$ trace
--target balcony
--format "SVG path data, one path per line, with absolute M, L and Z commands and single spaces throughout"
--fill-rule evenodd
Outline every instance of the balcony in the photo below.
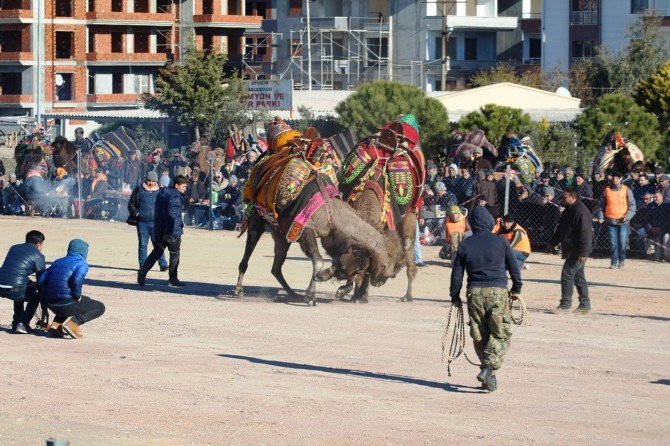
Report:
M 88 65 L 104 65 L 122 63 L 126 63 L 136 65 L 148 65 L 161 66 L 167 63 L 167 55 L 164 53 L 87 53 L 86 58 Z
M 138 94 L 87 94 L 87 103 L 94 104 L 99 106 L 106 105 L 123 105 L 136 104 L 138 99 Z
M 94 12 L 86 12 L 86 19 L 89 24 L 102 25 L 117 25 L 148 26 L 171 26 L 173 19 L 172 14 L 168 13 L 137 13 L 115 12 Z
M 33 95 L 15 94 L 0 94 L 0 104 L 28 104 L 33 102 Z
M 598 25 L 598 15 L 597 11 L 573 11 L 571 19 L 571 25 Z
M 454 72 L 465 73 L 477 72 L 482 70 L 486 70 L 497 66 L 499 62 L 496 60 L 455 60 L 453 59 L 449 61 L 448 69 L 448 73 Z M 441 64 L 433 65 L 426 69 L 427 74 L 438 75 L 441 73 Z
M 25 65 L 29 65 L 33 61 L 33 57 L 31 52 L 0 52 L 0 64 L 5 65 L 14 64 Z
M 199 15 L 194 15 L 193 18 L 194 26 L 199 27 L 224 28 L 247 28 L 260 29 L 264 17 L 258 16 L 236 15 L 208 14 L 201 14 Z
M 512 31 L 518 28 L 518 17 L 472 16 L 465 16 L 447 15 L 447 26 L 451 29 L 459 31 Z M 441 30 L 441 17 L 435 16 L 424 17 L 429 30 Z

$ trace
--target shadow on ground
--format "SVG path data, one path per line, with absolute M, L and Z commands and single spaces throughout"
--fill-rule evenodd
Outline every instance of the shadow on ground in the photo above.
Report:
M 670 379 L 660 379 L 658 380 L 649 382 L 653 384 L 670 385 Z
M 442 389 L 450 392 L 467 393 L 487 393 L 478 387 L 465 386 L 452 384 L 444 382 L 430 381 L 406 376 L 385 374 L 366 371 L 341 368 L 334 368 L 323 366 L 314 365 L 272 360 L 247 356 L 227 354 L 219 354 L 218 356 L 229 359 L 248 361 L 252 363 L 284 368 L 292 369 L 314 371 L 342 375 L 367 379 L 374 379 L 378 380 L 417 385 L 432 388 Z

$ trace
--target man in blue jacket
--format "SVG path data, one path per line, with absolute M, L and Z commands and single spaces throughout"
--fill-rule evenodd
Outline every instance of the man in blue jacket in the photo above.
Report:
M 450 292 L 452 304 L 463 305 L 460 296 L 464 268 L 467 273 L 467 289 L 468 311 L 470 318 L 470 333 L 474 343 L 475 350 L 481 362 L 481 370 L 477 377 L 485 389 L 495 391 L 497 387 L 495 372 L 501 366 L 504 356 L 510 347 L 511 329 L 511 321 L 509 303 L 509 298 L 516 299 L 521 291 L 522 283 L 518 263 L 510 244 L 504 237 L 491 232 L 495 222 L 490 213 L 483 206 L 475 206 L 468 221 L 474 234 L 460 243 L 452 268 Z M 510 275 L 512 280 L 511 292 L 507 290 L 507 271 Z
M 147 274 L 167 248 L 170 254 L 169 263 L 169 278 L 168 285 L 174 287 L 181 287 L 185 284 L 178 279 L 178 270 L 180 251 L 181 237 L 183 233 L 183 226 L 182 213 L 184 206 L 184 195 L 188 182 L 186 177 L 179 175 L 173 181 L 173 187 L 162 189 L 156 199 L 154 217 L 154 229 L 156 240 L 153 250 L 138 271 L 137 283 L 144 287 Z
M 26 334 L 30 328 L 29 324 L 39 304 L 39 299 L 35 283 L 29 280 L 29 276 L 35 273 L 38 279 L 45 269 L 45 258 L 41 251 L 45 238 L 44 233 L 34 230 L 26 234 L 25 243 L 12 246 L 9 250 L 0 271 L 0 297 L 8 298 L 14 301 L 14 312 L 11 330 L 15 333 Z
M 80 331 L 79 326 L 101 316 L 106 311 L 103 303 L 82 295 L 83 282 L 90 267 L 86 261 L 89 245 L 81 239 L 73 239 L 69 244 L 66 256 L 55 261 L 38 279 L 39 290 L 45 294 L 48 307 L 56 315 L 49 329 L 51 333 L 78 338 L 84 337 Z

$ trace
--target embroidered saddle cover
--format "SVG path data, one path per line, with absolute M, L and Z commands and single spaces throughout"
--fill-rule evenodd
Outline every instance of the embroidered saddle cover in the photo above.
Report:
M 408 123 L 394 121 L 385 125 L 379 133 L 359 142 L 345 159 L 338 177 L 340 189 L 344 198 L 351 203 L 355 202 L 364 189 L 373 189 L 382 203 L 382 215 L 379 225 L 394 230 L 397 222 L 409 211 L 417 207 L 425 178 L 425 160 L 418 138 L 418 131 Z
M 618 131 L 605 137 L 597 154 L 593 162 L 592 174 L 599 169 L 605 171 L 613 164 L 616 155 L 625 148 L 627 148 L 633 163 L 640 161 L 644 161 L 644 157 L 641 150 L 633 143 L 622 136 Z

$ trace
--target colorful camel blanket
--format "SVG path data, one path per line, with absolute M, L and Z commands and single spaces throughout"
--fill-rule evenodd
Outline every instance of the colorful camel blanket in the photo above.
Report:
M 243 196 L 244 202 L 250 204 L 248 212 L 256 212 L 269 224 L 286 235 L 288 241 L 293 242 L 298 240 L 304 228 L 317 210 L 329 200 L 338 194 L 336 186 L 333 182 L 334 172 L 329 172 L 333 166 L 324 166 L 323 171 L 315 168 L 305 161 L 301 154 L 292 154 L 288 155 L 282 153 L 263 156 L 252 169 L 248 180 L 243 189 Z M 293 218 L 279 219 L 285 215 L 295 216 Z
M 347 201 L 354 204 L 364 189 L 371 189 L 376 193 L 382 204 L 382 214 L 379 226 L 395 230 L 397 222 L 408 212 L 416 208 L 419 202 L 425 177 L 425 161 L 416 130 L 405 123 L 393 122 L 388 124 L 377 134 L 358 143 L 345 159 L 339 176 L 340 190 Z

